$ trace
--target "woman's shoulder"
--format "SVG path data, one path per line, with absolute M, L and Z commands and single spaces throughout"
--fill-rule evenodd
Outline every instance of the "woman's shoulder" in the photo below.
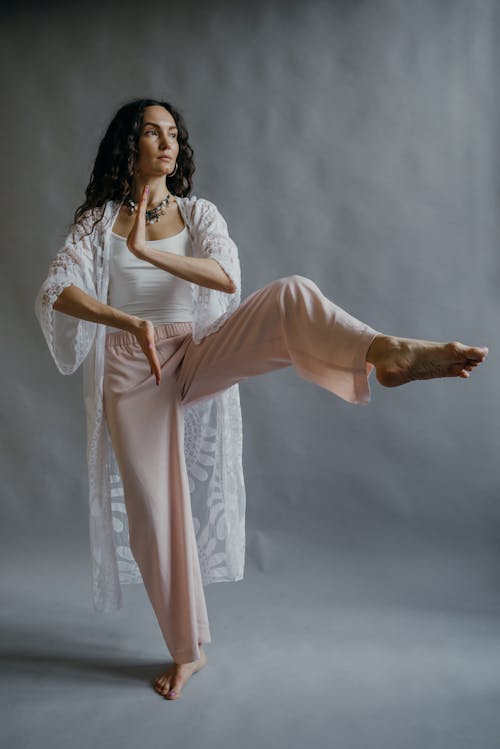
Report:
M 193 228 L 198 231 L 204 231 L 208 224 L 212 223 L 218 214 L 218 210 L 215 204 L 207 198 L 195 195 L 191 195 L 186 197 L 176 197 L 180 209 L 184 217 Z
M 117 201 L 108 200 L 102 205 L 88 208 L 78 217 L 77 225 L 87 231 L 90 229 L 94 229 L 103 224 L 106 218 L 119 204 Z M 74 228 L 77 224 L 73 224 Z
M 102 243 L 102 234 L 107 224 L 114 213 L 116 207 L 120 202 L 108 200 L 103 205 L 94 207 L 87 208 L 84 212 L 80 214 L 76 222 L 73 219 L 70 223 L 67 230 L 67 239 L 73 246 L 88 245 L 98 245 Z
M 207 198 L 200 196 L 194 195 L 183 197 L 176 196 L 176 199 L 178 202 L 183 203 L 185 207 L 197 211 L 204 211 L 216 209 L 216 205 L 211 201 Z

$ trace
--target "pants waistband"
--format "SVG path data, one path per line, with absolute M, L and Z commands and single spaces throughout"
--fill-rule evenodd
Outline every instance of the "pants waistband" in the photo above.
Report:
M 188 334 L 192 332 L 192 321 L 185 322 L 170 322 L 158 324 L 154 326 L 155 336 L 155 342 L 165 338 Z M 119 331 L 106 332 L 105 344 L 105 348 L 109 348 L 115 346 L 128 345 L 137 343 L 137 339 L 135 335 L 128 331 Z

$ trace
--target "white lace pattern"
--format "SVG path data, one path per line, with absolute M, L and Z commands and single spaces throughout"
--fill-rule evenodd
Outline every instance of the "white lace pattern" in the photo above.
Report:
M 83 363 L 83 392 L 86 416 L 89 499 L 89 522 L 92 580 L 92 599 L 95 610 L 104 613 L 123 606 L 121 585 L 143 581 L 130 549 L 127 518 L 121 478 L 103 412 L 103 389 L 105 325 L 79 319 L 53 309 L 54 302 L 65 287 L 73 284 L 105 304 L 108 298 L 110 233 L 121 204 L 117 201 L 107 201 L 102 218 L 87 237 L 82 228 L 90 227 L 101 214 L 102 208 L 87 211 L 79 226 L 73 228 L 50 264 L 48 273 L 36 297 L 34 310 L 55 363 L 61 374 L 73 374 Z M 242 423 L 238 384 L 204 401 L 185 406 L 185 452 L 194 525 L 204 586 L 212 582 L 235 581 L 243 578 L 245 551 L 245 490 L 242 463 Z M 236 285 L 236 293 L 229 294 L 192 283 L 194 307 L 193 338 L 196 343 L 220 328 L 241 302 L 241 275 L 237 246 L 228 234 L 227 224 L 212 201 L 194 196 L 176 199 L 191 239 L 194 257 L 214 257 Z

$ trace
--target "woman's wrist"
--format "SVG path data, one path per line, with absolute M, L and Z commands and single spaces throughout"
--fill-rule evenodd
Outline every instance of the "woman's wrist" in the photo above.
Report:
M 110 319 L 105 320 L 106 325 L 129 332 L 135 333 L 140 327 L 143 322 L 143 319 L 133 315 L 131 315 L 116 308 L 109 306 L 107 309 L 112 313 L 105 316 Z
M 132 333 L 136 333 L 144 323 L 144 319 L 134 316 L 127 315 L 129 319 L 128 321 L 125 330 Z

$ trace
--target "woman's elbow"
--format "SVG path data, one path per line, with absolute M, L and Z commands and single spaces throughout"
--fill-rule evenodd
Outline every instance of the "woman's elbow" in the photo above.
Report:
M 61 309 L 63 305 L 64 304 L 60 294 L 54 301 L 52 305 L 53 309 L 57 311 L 62 311 Z
M 54 310 L 59 311 L 64 311 L 65 303 L 67 297 L 67 293 L 65 296 L 66 289 L 70 287 L 65 287 L 54 300 L 52 306 Z
M 223 284 L 220 290 L 226 293 L 230 294 L 234 294 L 237 290 L 237 286 L 229 275 L 223 270 L 222 276 L 223 274 Z

